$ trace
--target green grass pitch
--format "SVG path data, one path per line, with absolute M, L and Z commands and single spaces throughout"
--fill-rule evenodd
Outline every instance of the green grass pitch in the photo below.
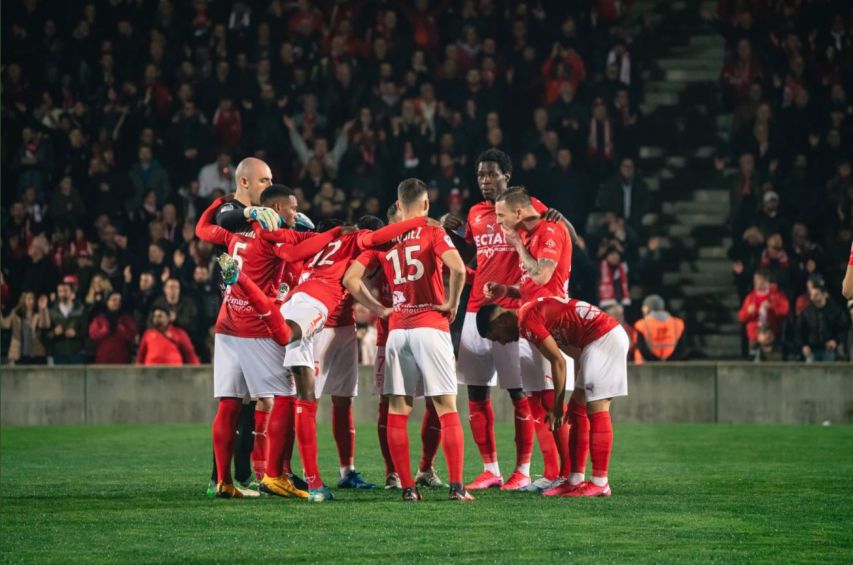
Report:
M 211 453 L 208 426 L 141 426 L 0 428 L 0 559 L 4 562 L 340 562 L 557 562 L 561 563 L 760 562 L 853 563 L 853 427 L 684 425 L 617 425 L 610 479 L 615 495 L 609 499 L 549 499 L 525 493 L 485 492 L 469 505 L 447 501 L 445 489 L 425 492 L 425 503 L 403 505 L 397 492 L 337 492 L 337 500 L 319 505 L 270 497 L 236 501 L 208 499 L 202 494 L 208 479 Z M 373 425 L 359 425 L 357 464 L 367 480 L 381 482 L 383 472 Z M 321 426 L 321 467 L 328 482 L 337 478 L 337 462 L 329 428 Z M 504 473 L 511 471 L 512 427 L 501 424 L 497 431 Z M 480 470 L 476 449 L 466 429 L 466 479 Z M 410 430 L 414 459 L 420 445 L 414 424 Z M 446 480 L 443 456 L 439 451 L 437 467 Z M 534 455 L 534 473 L 541 464 Z

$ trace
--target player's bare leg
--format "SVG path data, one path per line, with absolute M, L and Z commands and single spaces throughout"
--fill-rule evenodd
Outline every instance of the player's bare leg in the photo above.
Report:
M 610 413 L 611 399 L 604 399 L 586 402 L 585 393 L 582 389 L 576 389 L 572 396 L 572 402 L 585 405 L 589 423 L 588 443 L 590 456 L 592 463 L 592 475 L 590 481 L 584 481 L 576 485 L 574 489 L 562 495 L 567 497 L 590 496 L 599 496 L 606 497 L 611 496 L 612 492 L 608 482 L 607 473 L 613 441 L 613 434 Z M 573 465 L 573 479 L 576 479 L 575 472 L 578 468 Z M 584 453 L 583 462 L 585 467 L 586 458 Z M 575 431 L 573 426 L 572 433 L 580 433 Z
M 416 502 L 422 500 L 415 483 L 411 470 L 409 443 L 407 426 L 408 418 L 413 406 L 413 400 L 411 396 L 393 395 L 388 395 L 387 439 L 389 451 L 403 491 L 402 497 L 405 502 Z
M 435 406 L 441 425 L 443 439 L 442 443 L 447 464 L 450 487 L 449 497 L 453 500 L 470 501 L 475 499 L 466 490 L 463 483 L 464 449 L 464 434 L 456 406 L 456 394 L 452 395 L 441 395 L 429 397 Z

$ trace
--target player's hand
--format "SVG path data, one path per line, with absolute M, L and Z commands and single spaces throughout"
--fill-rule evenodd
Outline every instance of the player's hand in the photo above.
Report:
M 555 431 L 561 427 L 563 423 L 564 417 L 564 412 L 562 404 L 555 404 L 551 410 L 546 413 L 546 420 L 551 431 Z
M 542 220 L 553 223 L 559 223 L 564 221 L 565 219 L 562 213 L 557 210 L 553 208 L 548 208 L 542 216 Z
M 509 230 L 502 227 L 506 242 L 514 246 L 522 245 L 521 238 L 516 230 Z
M 387 307 L 376 313 L 378 316 L 383 319 L 387 319 L 393 312 L 394 311 L 393 307 Z
M 433 309 L 440 312 L 445 313 L 448 318 L 451 324 L 455 319 L 458 308 L 458 304 L 453 304 L 446 302 L 443 304 L 437 305 L 433 305 Z
M 432 218 L 427 217 L 426 220 L 426 226 L 429 227 L 440 228 L 444 228 L 443 224 L 437 220 Z
M 269 231 L 273 231 L 279 228 L 280 217 L 273 209 L 266 207 L 259 207 L 251 206 L 244 209 L 244 218 L 251 219 L 257 221 L 264 230 Z
M 463 220 L 458 216 L 454 214 L 449 213 L 442 216 L 441 220 L 442 226 L 445 230 L 450 231 L 454 231 L 460 228 L 463 224 Z
M 506 285 L 494 282 L 488 282 L 484 284 L 483 290 L 484 298 L 492 302 L 496 301 L 507 295 L 507 287 Z

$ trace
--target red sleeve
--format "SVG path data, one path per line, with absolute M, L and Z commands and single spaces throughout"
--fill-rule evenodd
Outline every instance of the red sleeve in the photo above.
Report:
M 358 248 L 364 249 L 385 244 L 413 229 L 426 226 L 426 217 L 418 217 L 391 224 L 373 232 L 368 231 L 364 233 L 359 233 L 358 238 Z
M 534 254 L 533 250 L 530 250 L 535 259 L 550 259 L 559 262 L 563 252 L 567 239 L 564 227 L 556 224 L 552 224 L 545 227 L 540 234 L 538 248 Z
M 137 332 L 136 322 L 133 317 L 127 316 L 121 321 L 119 325 L 119 329 L 122 333 L 126 341 L 132 343 L 136 336 Z
M 231 238 L 231 233 L 219 226 L 215 224 L 214 218 L 217 210 L 224 202 L 224 198 L 220 198 L 213 201 L 209 207 L 202 213 L 197 222 L 195 230 L 196 236 L 203 240 L 213 244 L 227 246 Z
M 379 251 L 375 249 L 370 249 L 364 251 L 357 256 L 356 261 L 363 265 L 367 271 L 371 271 L 376 268 L 379 264 Z
M 177 338 L 177 344 L 180 350 L 185 363 L 196 365 L 200 364 L 199 358 L 197 357 L 196 353 L 187 333 L 183 330 L 179 328 L 174 327 L 172 328 Z
M 538 346 L 551 335 L 545 324 L 538 307 L 538 303 L 533 303 L 528 307 L 524 308 L 520 311 L 519 324 L 519 331 L 521 336 L 531 342 Z
M 781 293 L 777 292 L 772 295 L 772 306 L 774 311 L 776 315 L 780 317 L 784 317 L 788 315 L 789 309 L 789 303 L 786 297 Z
M 455 246 L 452 241 L 452 240 L 448 234 L 442 230 L 435 228 L 432 235 L 434 252 L 437 257 L 441 257 L 447 250 L 456 250 Z
M 275 254 L 279 257 L 290 263 L 300 262 L 315 255 L 335 239 L 340 237 L 341 227 L 336 227 L 320 234 L 303 234 L 311 237 L 301 238 L 300 242 L 294 245 L 280 245 L 275 248 Z M 293 232 L 297 237 L 303 235 L 298 232 Z
M 137 354 L 137 365 L 144 365 L 147 352 L 148 344 L 148 338 L 150 332 L 146 331 L 141 339 Z
M 466 220 L 464 232 L 463 236 L 464 240 L 471 244 L 471 245 L 475 245 L 473 234 L 470 223 L 470 213 L 469 216 Z
M 98 341 L 108 336 L 109 332 L 109 325 L 105 317 L 101 315 L 97 315 L 91 322 L 89 326 L 89 338 L 95 341 Z
M 749 321 L 751 317 L 748 313 L 749 306 L 752 302 L 752 295 L 750 294 L 746 296 L 746 297 L 738 313 L 738 318 L 741 323 L 745 323 Z
M 534 197 L 531 197 L 531 204 L 538 214 L 544 214 L 549 208 L 538 199 Z

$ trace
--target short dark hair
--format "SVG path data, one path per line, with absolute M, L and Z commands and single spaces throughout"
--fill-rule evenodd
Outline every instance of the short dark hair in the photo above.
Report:
M 386 219 L 387 217 L 390 221 L 390 218 L 396 215 L 398 211 L 396 203 L 392 203 L 388 208 L 386 211 Z
M 325 218 L 318 221 L 315 227 L 315 231 L 318 233 L 326 232 L 327 231 L 343 224 L 342 220 L 335 218 Z
M 525 187 L 521 186 L 514 186 L 509 188 L 497 197 L 496 201 L 504 201 L 507 205 L 515 207 L 524 207 L 532 205 L 532 202 L 530 196 Z
M 411 204 L 423 197 L 427 192 L 427 186 L 422 180 L 415 178 L 408 178 L 399 183 L 397 190 L 398 198 L 402 204 L 406 205 Z
M 279 184 L 273 184 L 262 192 L 260 201 L 261 205 L 265 205 L 271 203 L 275 200 L 281 198 L 287 198 L 291 196 L 295 196 L 294 190 L 285 185 Z
M 771 277 L 769 271 L 765 269 L 757 269 L 754 274 L 760 276 L 769 281 L 770 281 Z
M 481 306 L 476 315 L 476 325 L 478 332 L 481 337 L 486 338 L 490 331 L 492 322 L 492 317 L 498 306 L 495 304 L 486 304 Z
M 375 216 L 371 215 L 364 215 L 357 220 L 356 225 L 359 229 L 363 229 L 376 230 L 381 229 L 385 225 L 383 221 L 379 218 Z
M 480 153 L 475 163 L 475 171 L 479 169 L 480 162 L 493 162 L 497 164 L 501 172 L 505 174 L 512 174 L 512 162 L 507 153 L 495 148 L 490 148 Z

